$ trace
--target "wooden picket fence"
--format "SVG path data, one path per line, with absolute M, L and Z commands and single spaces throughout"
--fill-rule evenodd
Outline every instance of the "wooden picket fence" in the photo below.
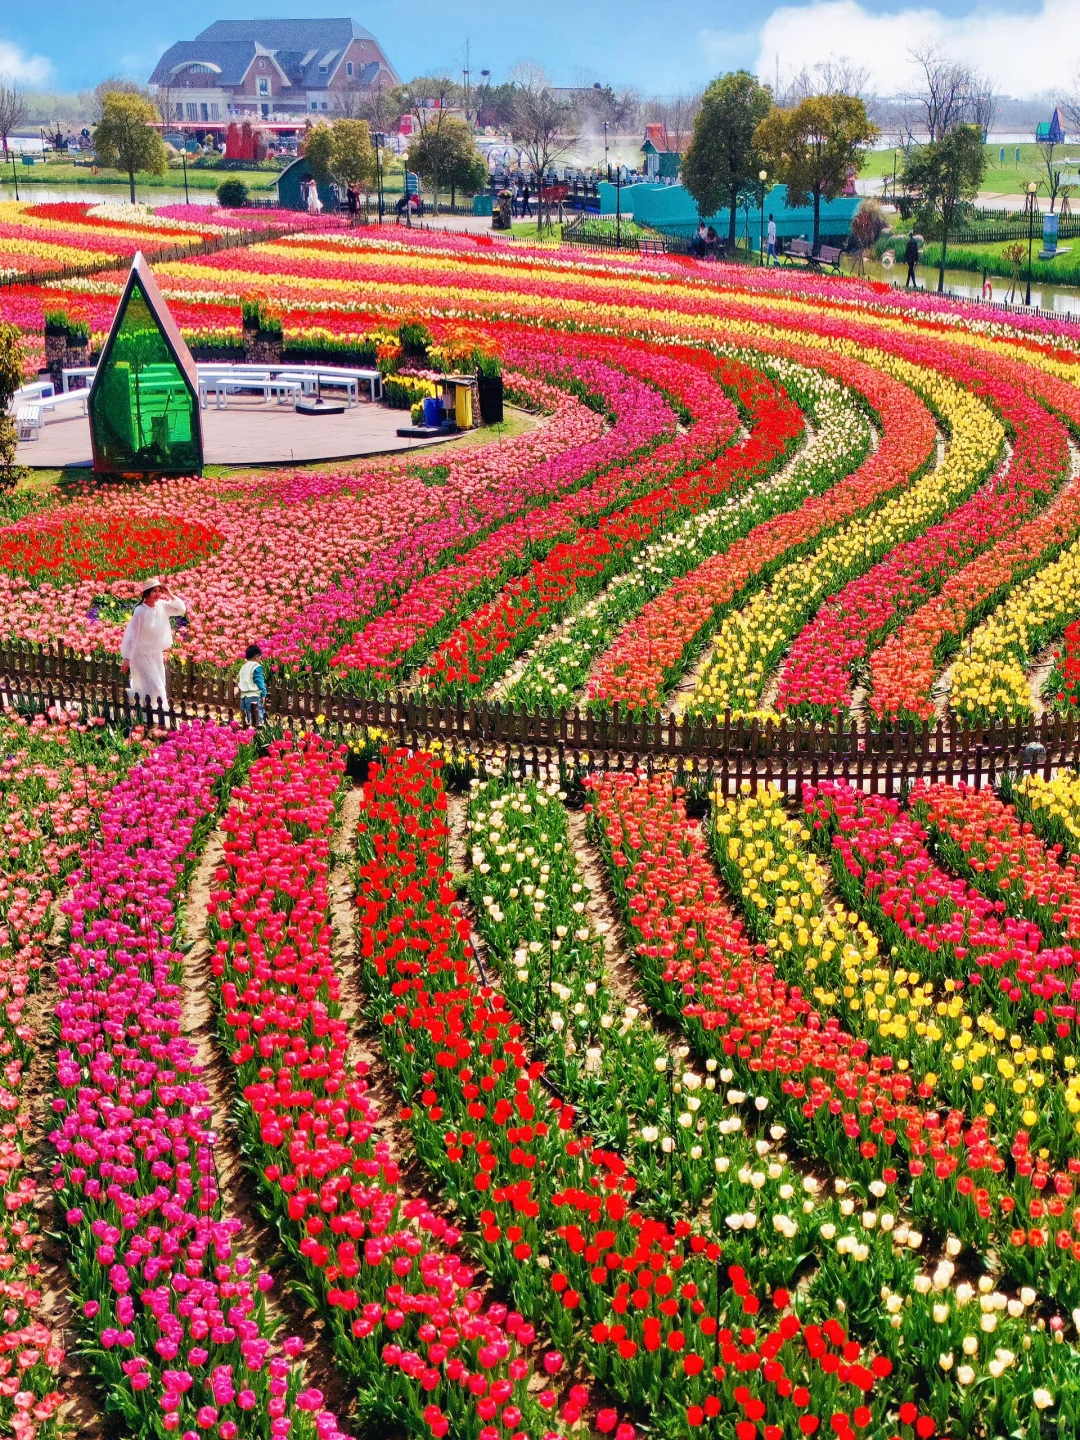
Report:
M 725 718 L 707 724 L 576 708 L 536 712 L 497 703 L 438 703 L 428 699 L 358 696 L 328 690 L 318 676 L 287 683 L 271 678 L 266 715 L 287 725 L 355 736 L 375 732 L 406 745 L 435 742 L 462 762 L 560 778 L 588 768 L 674 768 L 694 783 L 718 784 L 726 794 L 771 783 L 794 795 L 823 779 L 844 779 L 872 793 L 896 794 L 921 777 L 934 781 L 964 781 L 977 788 L 998 783 L 1003 775 L 1036 770 L 1048 778 L 1058 767 L 1080 767 L 1080 723 L 1053 717 L 962 729 L 953 717 L 932 726 L 872 729 L 840 718 L 834 723 L 780 719 L 775 722 Z M 238 717 L 239 701 L 232 678 L 222 673 L 209 674 L 182 660 L 170 663 L 170 706 L 151 711 L 129 699 L 116 657 L 85 657 L 60 644 L 45 647 L 0 640 L 0 694 L 9 703 L 36 710 L 70 704 L 121 723 L 148 722 L 168 728 L 194 716 Z

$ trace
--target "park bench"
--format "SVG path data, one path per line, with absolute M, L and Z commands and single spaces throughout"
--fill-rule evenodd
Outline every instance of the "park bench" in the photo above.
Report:
M 798 261 L 803 262 L 807 268 L 817 270 L 824 266 L 840 273 L 840 260 L 842 249 L 822 244 L 815 253 L 811 243 L 803 238 L 797 238 L 790 241 L 783 257 L 785 264 L 790 265 Z
M 73 405 L 84 416 L 87 412 L 87 391 L 83 390 L 59 395 L 41 397 L 19 407 L 15 415 L 19 439 L 37 439 L 46 416 Z
M 659 238 L 641 238 L 638 243 L 639 247 L 639 253 L 646 255 L 662 255 L 666 254 L 666 244 L 664 240 Z
M 843 252 L 841 248 L 821 244 L 815 258 L 816 266 L 819 268 L 823 266 L 833 269 L 836 273 L 840 274 L 840 259 Z

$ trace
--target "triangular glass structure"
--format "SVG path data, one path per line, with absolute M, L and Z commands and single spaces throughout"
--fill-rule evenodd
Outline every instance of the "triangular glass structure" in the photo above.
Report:
M 196 366 L 141 252 L 135 255 L 129 277 L 96 371 L 88 400 L 95 473 L 114 474 L 201 474 L 203 450 Z

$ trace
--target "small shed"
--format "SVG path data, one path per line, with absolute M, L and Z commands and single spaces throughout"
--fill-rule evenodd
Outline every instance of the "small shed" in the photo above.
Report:
M 303 189 L 304 183 L 313 177 L 310 166 L 302 155 L 289 164 L 280 174 L 276 182 L 277 198 L 279 207 L 284 209 L 303 210 L 307 208 Z M 325 210 L 336 211 L 338 207 L 337 195 L 328 181 L 318 183 L 318 193 Z
M 663 122 L 647 123 L 641 151 L 644 156 L 644 171 L 650 180 L 663 179 L 673 180 L 678 176 L 681 166 L 685 137 L 679 134 L 670 134 Z
M 1038 124 L 1035 137 L 1037 143 L 1062 144 L 1065 139 L 1065 132 L 1059 107 L 1055 109 L 1049 121 Z

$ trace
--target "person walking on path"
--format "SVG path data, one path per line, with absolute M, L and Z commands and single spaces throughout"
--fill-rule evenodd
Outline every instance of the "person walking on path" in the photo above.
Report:
M 769 213 L 767 233 L 767 246 L 766 267 L 777 264 L 777 254 L 776 250 L 777 234 L 776 226 L 773 214 Z
M 908 268 L 907 279 L 905 285 L 905 289 L 910 287 L 919 288 L 915 272 L 915 268 L 919 258 L 919 247 L 913 233 L 907 241 L 904 253 L 904 259 Z
M 172 645 L 173 637 L 170 617 L 186 615 L 186 605 L 183 599 L 172 595 L 164 578 L 154 576 L 142 582 L 142 597 L 126 627 L 121 643 L 122 671 L 129 676 L 127 695 L 132 701 L 137 697 L 142 705 L 167 707 L 168 703 L 165 654 Z

